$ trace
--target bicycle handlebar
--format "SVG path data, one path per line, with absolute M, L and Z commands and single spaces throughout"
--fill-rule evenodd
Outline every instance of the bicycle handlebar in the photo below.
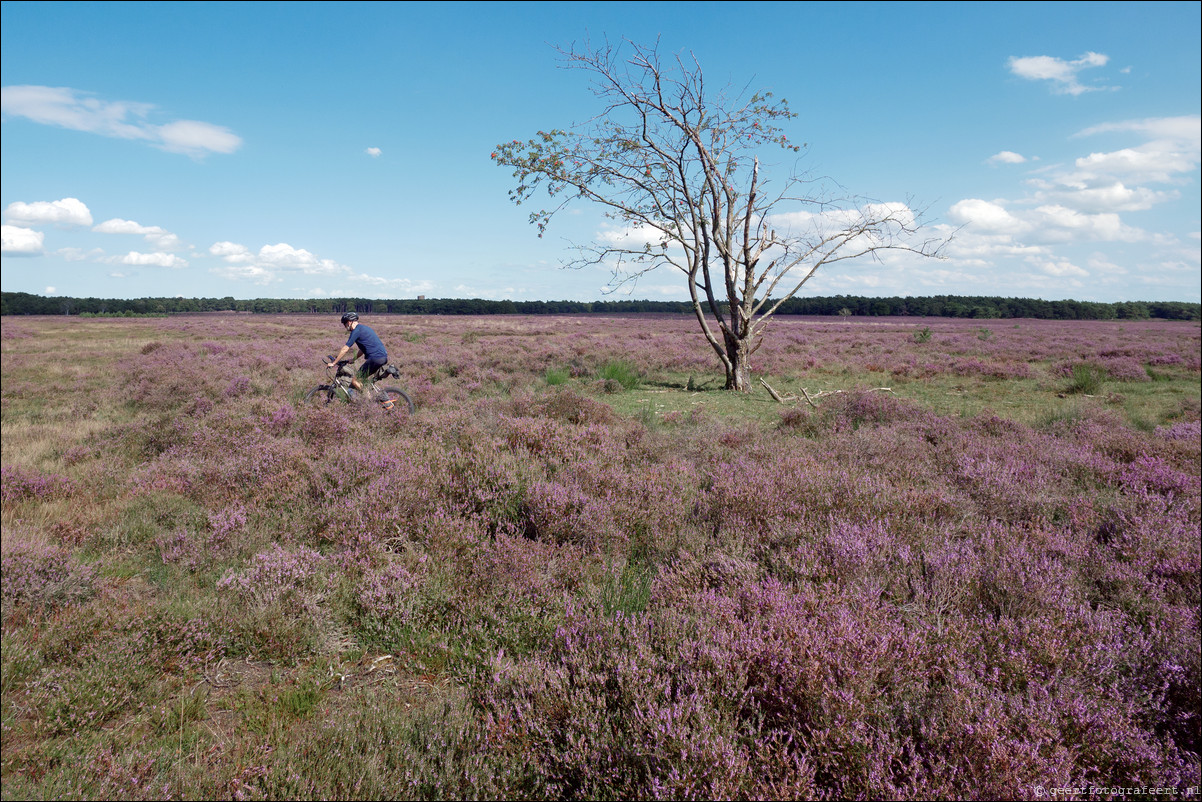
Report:
M 327 355 L 323 360 L 322 364 L 328 369 L 333 369 L 335 377 L 344 376 L 352 376 L 353 372 L 347 367 L 353 363 L 354 359 L 344 359 L 332 364 L 334 357 L 333 355 Z

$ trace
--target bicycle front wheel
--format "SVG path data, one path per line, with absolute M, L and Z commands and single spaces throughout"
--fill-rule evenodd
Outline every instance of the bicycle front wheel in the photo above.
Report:
M 336 391 L 333 385 L 322 384 L 317 386 L 308 392 L 304 397 L 302 403 L 307 406 L 323 407 L 333 402 L 337 397 Z
M 413 414 L 415 406 L 408 394 L 396 387 L 382 387 L 377 389 L 380 402 L 385 409 L 395 414 Z

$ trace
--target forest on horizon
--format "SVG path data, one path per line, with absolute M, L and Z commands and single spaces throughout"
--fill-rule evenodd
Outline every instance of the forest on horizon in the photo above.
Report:
M 536 314 L 628 314 L 635 313 L 692 314 L 691 303 L 680 301 L 624 300 L 591 301 L 527 301 L 447 298 L 371 299 L 349 297 L 322 299 L 169 298 L 110 299 L 45 296 L 16 292 L 2 292 L 0 315 L 142 316 L 226 312 L 281 314 L 339 314 L 350 311 L 366 314 L 461 315 Z M 1163 319 L 1174 320 L 1200 320 L 1202 304 L 1176 301 L 1127 301 L 1110 303 L 1067 300 L 944 295 L 925 297 L 870 297 L 837 295 L 826 297 L 793 298 L 783 303 L 777 315 L 932 317 L 987 319 L 1027 318 L 1057 320 Z

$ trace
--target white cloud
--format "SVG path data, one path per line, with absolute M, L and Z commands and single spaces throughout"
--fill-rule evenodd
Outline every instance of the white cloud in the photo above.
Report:
M 242 144 L 241 138 L 225 127 L 199 121 L 181 120 L 153 128 L 159 138 L 159 147 L 166 151 L 188 155 L 196 158 L 212 153 L 229 154 L 237 150 Z
M 641 296 L 661 296 L 667 298 L 673 299 L 677 298 L 684 299 L 688 298 L 688 292 L 687 287 L 683 282 L 679 284 L 651 284 L 641 282 L 637 284 L 637 293 Z M 632 292 L 627 294 L 635 294 L 632 287 Z M 612 287 L 607 289 L 612 291 Z
M 1079 132 L 1075 138 L 1106 133 L 1130 133 L 1152 138 L 1141 143 L 1107 152 L 1094 152 L 1075 160 L 1071 168 L 1045 171 L 1043 176 L 1028 182 L 1037 190 L 1030 200 L 1035 203 L 1060 205 L 1094 213 L 1144 210 L 1180 198 L 1178 190 L 1156 190 L 1142 185 L 1155 183 L 1177 185 L 1190 183 L 1202 157 L 1202 118 L 1192 117 L 1158 118 L 1102 124 Z
M 182 244 L 178 236 L 158 226 L 144 226 L 134 221 L 117 218 L 112 218 L 92 228 L 93 232 L 113 234 L 132 234 L 141 235 L 158 251 L 170 251 L 180 248 Z
M 279 280 L 275 271 L 253 264 L 242 264 L 232 263 L 222 267 L 214 268 L 210 271 L 229 280 L 246 281 L 260 285 L 267 285 Z
M 1115 263 L 1106 255 L 1099 253 L 1093 253 L 1087 261 L 1088 266 L 1091 272 L 1096 273 L 1119 275 L 1125 275 L 1129 273 L 1127 269 Z
M 133 221 L 117 218 L 113 218 L 97 225 L 93 227 L 93 231 L 101 233 L 120 234 L 139 234 L 146 233 L 147 227 L 141 225 Z
M 174 254 L 164 253 L 143 253 L 130 251 L 127 255 L 112 258 L 114 263 L 124 264 L 134 266 L 147 266 L 171 268 L 183 268 L 189 264 L 186 260 Z
M 88 207 L 76 198 L 66 198 L 53 202 L 40 201 L 32 203 L 13 202 L 5 209 L 5 217 L 11 223 L 26 225 L 39 225 L 52 224 L 60 226 L 75 226 L 92 225 L 93 219 Z
M 1067 261 L 1049 261 L 1038 265 L 1039 269 L 1048 275 L 1056 277 L 1069 277 L 1084 278 L 1090 275 L 1087 271 Z
M 346 280 L 350 285 L 356 287 L 355 295 L 359 297 L 372 298 L 393 298 L 430 293 L 435 287 L 434 282 L 426 281 L 415 282 L 408 279 L 391 279 L 363 274 L 348 276 Z M 481 292 L 461 285 L 453 291 L 462 297 L 476 297 L 502 299 L 515 297 L 515 290 L 511 288 L 504 290 Z M 318 298 L 344 296 L 348 290 L 341 286 L 333 290 L 328 290 L 318 287 L 295 287 L 292 289 L 303 297 Z
M 327 297 L 336 294 L 346 294 L 351 287 L 361 288 L 353 291 L 365 297 L 396 297 L 430 292 L 435 286 L 431 281 L 416 282 L 403 278 L 389 278 L 354 272 L 350 267 L 329 259 L 320 258 L 305 249 L 295 248 L 285 243 L 264 246 L 256 253 L 237 243 L 225 241 L 210 246 L 209 252 L 223 260 L 226 264 L 211 270 L 217 275 L 233 280 L 250 282 L 259 285 L 268 285 L 301 277 L 323 276 L 332 280 L 339 289 L 328 291 L 312 287 L 293 288 L 306 297 Z
M 52 295 L 57 292 L 57 288 L 53 286 L 47 286 L 45 289 L 45 295 Z
M 243 140 L 227 128 L 204 122 L 189 120 L 178 120 L 159 125 L 147 121 L 156 107 L 149 103 L 101 100 L 90 93 L 66 87 L 26 86 L 5 86 L 0 91 L 0 109 L 5 115 L 23 117 L 34 122 L 116 138 L 144 141 L 166 151 L 185 154 L 197 158 L 212 153 L 232 153 L 241 146 Z
M 1183 183 L 1187 175 L 1196 169 L 1202 159 L 1202 117 L 1193 115 L 1167 118 L 1153 118 L 1107 123 L 1087 128 L 1074 136 L 1080 138 L 1109 133 L 1131 133 L 1143 136 L 1147 141 L 1109 153 L 1092 153 L 1076 160 L 1073 176 L 1082 180 L 1120 178 L 1133 183 Z
M 957 233 L 945 251 L 949 263 L 963 270 L 989 270 L 1016 259 L 1021 259 L 1037 266 L 1034 277 L 1080 278 L 1078 271 L 1083 269 L 1058 252 L 1063 247 L 1104 242 L 1147 242 L 1146 232 L 1124 225 L 1115 214 L 1089 215 L 1062 207 L 1048 206 L 1023 212 L 1016 219 L 1024 227 L 1020 232 L 987 231 L 971 223 Z M 1008 286 L 1020 280 L 1016 275 L 1003 279 L 1000 275 L 993 279 L 1000 286 Z M 1114 273 L 1112 269 L 1098 272 Z
M 348 272 L 349 268 L 329 259 L 321 259 L 305 249 L 298 249 L 284 243 L 273 245 L 265 245 L 260 249 L 259 260 L 265 264 L 270 265 L 282 270 L 297 270 L 310 275 L 328 275 Z
M 1178 192 L 1163 192 L 1141 187 L 1129 188 L 1119 181 L 1105 186 L 1090 186 L 1082 184 L 1072 187 L 1058 187 L 1053 184 L 1047 185 L 1050 191 L 1037 192 L 1034 196 L 1035 202 L 1064 204 L 1069 205 L 1081 211 L 1099 213 L 1108 212 L 1141 211 L 1170 200 L 1175 200 L 1181 196 Z
M 1028 230 L 1030 226 L 1017 218 L 999 204 L 979 199 L 965 199 L 954 204 L 949 211 L 950 218 L 959 223 L 972 226 L 975 231 L 1015 234 Z
M 794 246 L 800 245 L 802 251 L 821 239 L 827 243 L 819 249 L 829 256 L 840 250 L 844 254 L 867 249 L 885 247 L 905 240 L 902 229 L 914 226 L 918 216 L 907 204 L 899 202 L 874 203 L 865 203 L 862 207 L 835 208 L 819 212 L 799 211 L 774 214 L 765 219 L 769 226 L 783 236 L 794 240 Z M 784 255 L 779 249 L 768 249 L 760 260 L 767 263 Z M 863 232 L 841 243 L 844 234 L 864 227 Z M 793 254 L 800 252 L 797 247 L 792 247 Z
M 1053 241 L 1113 241 L 1134 242 L 1146 239 L 1147 234 L 1139 229 L 1127 226 L 1121 222 L 1118 214 L 1110 213 L 1088 214 L 1059 205 L 1039 206 L 1033 213 L 1043 239 Z
M 1144 134 L 1158 140 L 1168 140 L 1192 145 L 1192 150 L 1197 151 L 1202 137 L 1202 117 L 1196 115 L 1164 118 L 1151 118 L 1100 124 L 1083 130 L 1077 136 L 1090 136 L 1101 133 L 1130 131 Z
M 1137 182 L 1167 183 L 1174 180 L 1177 174 L 1186 173 L 1194 169 L 1198 161 L 1197 153 L 1192 154 L 1172 149 L 1162 149 L 1156 146 L 1160 143 L 1151 143 L 1142 147 L 1122 149 L 1107 153 L 1092 153 L 1075 161 L 1076 175 L 1086 180 L 1101 177 L 1125 176 Z
M 377 147 L 370 147 L 365 150 L 366 154 L 374 158 L 379 158 L 382 154 L 382 150 Z
M 1069 94 L 1075 96 L 1088 91 L 1095 91 L 1106 87 L 1088 87 L 1081 84 L 1077 79 L 1078 74 L 1084 69 L 1103 66 L 1110 60 L 1106 55 L 1088 52 L 1075 61 L 1066 61 L 1051 56 L 1011 57 L 1008 63 L 1009 70 L 1016 76 L 1030 80 L 1046 80 L 1052 83 L 1054 92 L 1058 94 Z
M 368 297 L 393 297 L 428 293 L 432 291 L 435 285 L 429 281 L 414 281 L 406 278 L 394 279 L 358 273 L 349 276 L 347 280 L 350 286 L 359 287 L 370 287 L 374 290 L 368 293 Z M 511 295 L 505 297 L 515 297 Z
M 987 159 L 987 163 L 992 164 L 1020 164 L 1024 163 L 1028 160 L 1020 154 L 1010 151 L 1003 150 Z
M 209 251 L 212 255 L 218 256 L 230 263 L 244 263 L 254 261 L 254 256 L 245 246 L 235 243 L 227 241 L 221 241 L 210 246 Z
M 955 233 L 953 239 L 947 249 L 947 256 L 959 264 L 969 264 L 986 265 L 992 257 L 1030 257 L 1047 253 L 1047 248 L 1041 245 L 1018 242 L 1010 234 L 988 233 L 979 232 L 970 226 Z M 946 236 L 951 232 L 940 230 L 939 234 Z
M 101 261 L 105 253 L 103 249 L 95 248 L 85 251 L 83 249 L 74 247 L 59 248 L 55 253 L 60 256 L 65 260 L 70 262 L 93 261 Z
M 24 117 L 38 123 L 91 132 L 118 138 L 149 139 L 144 124 L 126 122 L 128 117 L 143 118 L 154 107 L 149 104 L 118 101 L 104 102 L 66 87 L 27 86 L 7 86 L 0 89 L 0 111 L 8 115 Z
M 914 226 L 916 222 L 916 214 L 907 204 L 899 202 L 888 202 L 884 203 L 868 203 L 862 209 L 863 215 L 853 212 L 852 219 L 856 222 L 864 217 L 880 220 L 888 219 L 908 227 Z
M 649 245 L 656 251 L 664 239 L 663 232 L 652 226 L 643 224 L 618 228 L 607 228 L 597 233 L 597 238 L 615 248 L 639 251 Z
M 10 225 L 2 225 L 0 229 L 0 252 L 5 256 L 34 256 L 42 253 L 44 245 L 44 233 L 27 228 Z
M 251 281 L 258 284 L 267 284 L 281 280 L 285 274 L 298 273 L 305 275 L 348 276 L 352 269 L 329 259 L 322 259 L 304 249 L 298 249 L 284 243 L 262 246 L 257 254 L 237 243 L 222 241 L 210 246 L 209 252 L 226 262 L 226 266 L 213 271 L 229 278 Z

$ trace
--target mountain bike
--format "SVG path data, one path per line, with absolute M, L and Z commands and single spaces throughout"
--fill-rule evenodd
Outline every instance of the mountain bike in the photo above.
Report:
M 324 362 L 332 373 L 331 382 L 318 385 L 306 393 L 303 399 L 304 405 L 327 406 L 335 402 L 356 402 L 363 398 L 375 402 L 387 411 L 396 414 L 412 414 L 416 408 L 410 396 L 403 390 L 394 386 L 383 386 L 376 383 L 390 377 L 399 379 L 399 370 L 390 363 L 362 381 L 363 391 L 356 391 L 352 385 L 354 373 L 350 366 L 353 360 L 342 360 L 330 367 L 333 356 L 327 356 Z

